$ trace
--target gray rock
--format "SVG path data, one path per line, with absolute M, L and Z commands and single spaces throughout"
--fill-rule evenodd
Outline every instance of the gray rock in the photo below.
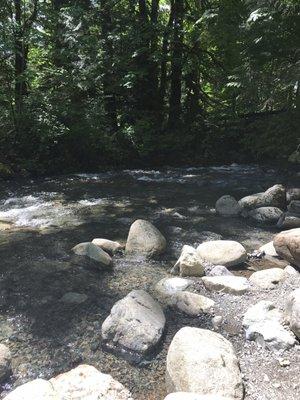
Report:
M 208 330 L 189 327 L 184 327 L 177 332 L 170 345 L 167 356 L 166 377 L 168 393 L 181 391 L 186 392 L 193 392 L 201 395 L 222 396 L 231 400 L 243 399 L 243 387 L 242 380 L 237 359 L 232 346 L 229 341 L 219 334 Z
M 92 240 L 92 243 L 99 247 L 106 252 L 112 255 L 121 250 L 124 249 L 125 246 L 120 244 L 119 242 L 113 241 L 106 239 L 98 238 L 96 238 Z
M 178 260 L 174 266 L 172 270 L 174 272 L 178 270 L 181 276 L 185 277 L 186 276 L 203 276 L 205 273 L 203 262 L 196 251 L 197 250 L 190 246 L 187 245 L 183 246 L 181 254 Z
M 159 342 L 163 333 L 165 325 L 165 317 L 161 307 L 148 293 L 142 290 L 134 290 L 125 297 L 116 303 L 113 307 L 110 314 L 102 324 L 102 337 L 106 345 L 117 350 L 128 350 L 143 355 L 151 351 Z
M 292 188 L 288 189 L 286 194 L 287 202 L 289 203 L 293 200 L 300 200 L 300 188 Z
M 104 267 L 112 267 L 112 260 L 110 256 L 99 247 L 94 244 L 90 242 L 85 242 L 79 244 L 72 248 L 72 250 L 76 255 L 81 256 L 85 256 L 89 258 Z
M 300 267 L 300 228 L 297 228 L 281 232 L 275 236 L 273 241 L 275 249 L 279 256 L 291 263 L 293 265 Z
M 62 399 L 56 391 L 55 393 L 53 386 L 49 381 L 42 379 L 35 379 L 24 384 L 18 387 L 7 395 L 3 400 L 60 400 Z
M 233 196 L 227 195 L 223 196 L 217 200 L 215 207 L 217 213 L 225 217 L 230 217 L 237 216 L 241 213 L 242 209 L 238 202 L 237 201 Z
M 300 217 L 300 199 L 298 200 L 292 200 L 289 204 L 287 208 L 288 212 L 290 212 L 290 213 Z
M 298 215 L 296 215 L 290 212 L 284 212 L 280 218 L 277 223 L 277 227 L 280 229 L 289 229 L 300 228 L 300 216 Z
M 125 249 L 126 254 L 136 254 L 143 255 L 149 258 L 153 257 L 160 254 L 164 252 L 166 248 L 166 240 L 156 227 L 153 226 L 150 222 L 143 220 L 136 220 L 131 226 L 129 232 L 127 241 Z
M 264 289 L 274 289 L 278 284 L 282 282 L 287 278 L 287 274 L 285 273 L 283 269 L 277 268 L 269 268 L 271 269 L 262 270 L 255 272 L 250 276 L 249 281 L 258 287 Z
M 3 381 L 11 372 L 11 366 L 12 356 L 10 351 L 8 347 L 3 344 L 0 344 L 0 381 Z
M 195 317 L 203 313 L 208 313 L 212 312 L 215 302 L 212 300 L 202 295 L 186 291 L 182 291 L 177 293 L 172 297 L 172 301 L 171 305 L 175 307 L 180 311 L 190 316 L 194 316 Z
M 167 304 L 170 304 L 172 302 L 171 298 L 176 294 L 181 291 L 183 291 L 187 289 L 193 285 L 193 281 L 188 279 L 177 277 L 174 277 L 170 278 L 164 278 L 159 281 L 155 286 L 155 290 L 156 294 L 160 301 L 166 301 Z
M 300 339 L 300 288 L 299 288 L 295 290 L 290 294 L 290 295 L 287 302 L 285 312 L 286 318 L 289 324 L 291 329 L 298 338 Z
M 270 188 L 264 192 L 251 195 L 243 198 L 239 201 L 239 205 L 245 210 L 252 210 L 261 207 L 266 207 L 270 206 L 284 209 L 286 206 L 286 192 L 285 188 L 281 185 L 275 185 Z
M 246 261 L 247 257 L 247 253 L 244 247 L 239 243 L 234 241 L 226 240 L 219 240 L 215 241 L 204 242 L 197 247 L 197 252 L 199 257 L 205 261 L 212 264 L 217 265 L 223 265 L 227 267 L 232 266 L 238 265 Z
M 233 276 L 233 274 L 224 266 L 220 265 L 216 265 L 211 268 L 206 269 L 206 275 L 209 276 Z
M 202 280 L 206 289 L 210 291 L 214 291 L 227 293 L 235 295 L 240 295 L 246 293 L 250 288 L 249 282 L 246 278 L 234 276 L 215 276 L 211 277 L 203 277 Z
M 84 294 L 73 292 L 67 292 L 65 295 L 64 294 L 60 300 L 62 302 L 72 304 L 80 304 L 84 302 L 88 299 L 88 296 Z
M 276 207 L 262 207 L 255 209 L 248 212 L 248 217 L 260 223 L 263 223 L 276 224 L 282 215 L 283 211 Z

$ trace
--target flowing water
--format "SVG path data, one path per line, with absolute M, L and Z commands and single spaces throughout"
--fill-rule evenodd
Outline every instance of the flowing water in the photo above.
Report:
M 222 194 L 233 194 L 237 199 L 248 194 L 262 191 L 276 183 L 282 183 L 289 187 L 299 186 L 300 176 L 294 171 L 282 171 L 264 167 L 234 164 L 229 166 L 155 170 L 129 170 L 96 174 L 80 174 L 51 178 L 1 183 L 0 204 L 0 249 L 1 259 L 0 282 L 0 340 L 8 345 L 13 354 L 14 375 L 2 388 L 4 394 L 13 387 L 37 377 L 49 378 L 82 363 L 94 365 L 103 372 L 111 374 L 133 391 L 135 398 L 162 400 L 164 393 L 164 363 L 167 346 L 177 329 L 186 324 L 197 326 L 209 326 L 209 321 L 201 318 L 191 319 L 175 313 L 167 314 L 168 328 L 161 352 L 151 360 L 139 365 L 131 365 L 127 361 L 103 351 L 101 345 L 101 325 L 115 302 L 134 288 L 150 290 L 159 279 L 166 276 L 184 244 L 196 245 L 204 240 L 220 238 L 238 240 L 250 251 L 269 241 L 276 229 L 269 227 L 257 227 L 247 220 L 235 218 L 223 218 L 214 214 L 214 203 Z M 160 260 L 146 261 L 139 259 L 126 259 L 122 254 L 114 257 L 114 272 L 94 270 L 74 262 L 70 250 L 75 244 L 99 237 L 125 242 L 130 225 L 137 218 L 149 219 L 163 232 L 168 242 L 168 251 Z M 59 300 L 66 292 L 75 292 L 87 295 L 87 299 L 84 303 L 76 305 L 65 304 Z

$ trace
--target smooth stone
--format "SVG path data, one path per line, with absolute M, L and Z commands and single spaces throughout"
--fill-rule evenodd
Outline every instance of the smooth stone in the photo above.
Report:
M 260 288 L 265 289 L 274 289 L 279 283 L 284 281 L 287 277 L 287 276 L 283 269 L 277 268 L 271 268 L 269 269 L 263 270 L 255 272 L 250 276 L 249 281 L 253 284 Z
M 232 274 L 225 266 L 219 265 L 217 265 L 213 267 L 212 268 L 207 270 L 206 273 L 207 276 L 233 276 L 233 272 Z
M 299 267 L 300 267 L 300 228 L 297 228 L 281 232 L 275 236 L 273 241 L 275 249 L 279 256 L 291 263 Z
M 154 289 L 159 299 L 165 301 L 170 302 L 170 298 L 175 294 L 180 291 L 183 291 L 187 289 L 193 285 L 193 281 L 191 280 L 179 277 L 173 277 L 171 278 L 164 278 L 162 279 L 156 284 Z
M 91 400 L 95 399 L 108 400 L 133 400 L 129 391 L 120 383 L 107 374 L 102 373 L 92 366 L 86 365 L 79 365 L 79 366 L 65 373 L 59 375 L 49 381 L 52 385 L 54 389 L 59 395 L 59 399 L 70 399 Z
M 165 317 L 161 306 L 146 292 L 142 290 L 133 290 L 125 297 L 117 302 L 113 307 L 110 314 L 102 324 L 102 337 L 105 343 L 118 350 L 131 351 L 143 355 L 151 351 L 159 342 L 162 336 L 165 326 Z
M 251 288 L 247 279 L 243 277 L 231 276 L 214 276 L 212 277 L 203 277 L 202 280 L 206 289 L 212 291 L 222 292 L 235 295 L 240 295 L 246 293 Z
M 260 223 L 274 223 L 276 224 L 281 216 L 282 216 L 283 212 L 282 210 L 276 207 L 262 207 L 255 209 L 248 212 L 248 217 Z
M 266 207 L 270 206 L 285 209 L 286 205 L 286 191 L 283 185 L 275 185 L 268 189 L 264 192 L 251 195 L 243 198 L 239 201 L 239 205 L 245 210 L 252 210 L 261 207 Z
M 289 203 L 294 200 L 300 200 L 300 188 L 291 188 L 289 189 L 288 189 L 286 194 L 287 200 L 288 204 Z
M 233 400 L 241 400 L 243 397 L 243 386 L 238 361 L 233 348 L 230 342 L 218 333 L 208 330 L 198 328 L 186 327 L 182 327 L 175 335 L 169 347 L 167 356 L 166 375 L 167 388 L 169 393 L 182 391 L 187 392 L 192 392 L 202 395 L 221 396 Z
M 11 367 L 12 357 L 11 353 L 9 349 L 6 345 L 2 344 L 0 344 L 0 381 L 3 381 L 11 372 Z
M 90 242 L 85 242 L 79 244 L 72 248 L 72 250 L 76 255 L 81 256 L 85 256 L 95 261 L 103 266 L 107 267 L 111 267 L 112 265 L 112 260 L 110 256 L 104 251 L 101 248 Z
M 88 296 L 84 294 L 73 292 L 67 292 L 65 295 L 64 294 L 60 300 L 62 302 L 72 304 L 80 304 L 84 302 L 88 299 Z
M 199 294 L 185 291 L 176 293 L 173 297 L 173 302 L 170 304 L 175 307 L 180 311 L 190 316 L 194 316 L 195 317 L 203 313 L 208 313 L 212 312 L 215 302 L 208 298 Z
M 149 258 L 162 254 L 166 248 L 166 240 L 157 228 L 148 221 L 142 220 L 137 220 L 131 225 L 128 236 L 125 249 L 126 254 L 136 254 L 143 255 Z
M 192 246 L 184 245 L 180 256 L 173 268 L 172 271 L 179 271 L 180 275 L 184 277 L 187 276 L 203 276 L 205 273 L 203 262 L 199 256 L 196 249 L 195 250 Z
M 247 257 L 247 253 L 244 247 L 239 243 L 235 241 L 225 240 L 219 240 L 215 241 L 204 242 L 197 247 L 197 252 L 200 258 L 209 263 L 216 265 L 223 265 L 227 267 L 238 265 L 246 261 Z
M 290 328 L 299 339 L 300 339 L 300 288 L 298 288 L 291 293 L 288 298 L 286 306 L 285 311 L 286 318 L 290 326 Z
M 215 205 L 216 212 L 220 215 L 226 217 L 230 217 L 237 216 L 241 213 L 242 209 L 238 202 L 237 201 L 233 196 L 227 195 L 225 195 L 220 198 L 217 201 Z
M 295 337 L 288 331 L 276 320 L 271 319 L 261 322 L 255 323 L 249 326 L 246 332 L 246 339 L 254 341 L 262 347 L 266 347 L 271 350 L 275 350 L 279 351 L 286 350 L 290 348 L 295 345 Z
M 299 215 L 296 215 L 289 212 L 284 212 L 281 217 L 278 221 L 277 223 L 277 227 L 280 229 L 289 229 L 300 228 L 300 219 Z
M 119 242 L 113 241 L 106 239 L 98 238 L 96 238 L 92 240 L 92 243 L 101 248 L 106 252 L 110 254 L 114 254 L 119 251 L 123 249 L 124 249 L 125 246 L 121 245 Z
M 278 257 L 278 255 L 274 247 L 273 242 L 274 241 L 271 241 L 264 245 L 259 248 L 259 251 L 265 253 L 265 255 L 273 257 Z
M 290 213 L 298 216 L 299 218 L 300 214 L 300 200 L 292 200 L 287 207 L 288 212 L 290 212 Z
M 53 386 L 49 381 L 42 379 L 35 379 L 24 384 L 18 387 L 7 395 L 3 400 L 61 400 L 62 398 L 54 390 Z

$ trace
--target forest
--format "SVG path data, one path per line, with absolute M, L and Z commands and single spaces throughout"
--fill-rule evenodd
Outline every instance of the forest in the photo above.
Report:
M 194 165 L 223 162 L 283 162 L 299 159 L 300 96 L 299 91 L 300 61 L 300 0 L 38 0 L 0 0 L 0 167 L 2 176 L 14 173 L 51 174 L 61 172 L 87 171 L 128 166 Z

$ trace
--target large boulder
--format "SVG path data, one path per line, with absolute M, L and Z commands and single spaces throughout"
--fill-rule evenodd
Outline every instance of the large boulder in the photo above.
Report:
M 261 223 L 272 224 L 276 224 L 280 218 L 282 216 L 283 212 L 282 210 L 276 207 L 272 207 L 268 206 L 270 207 L 262 207 L 249 211 L 248 215 L 249 217 L 257 222 Z
M 285 315 L 286 313 L 286 318 L 289 324 L 291 329 L 298 338 L 300 339 L 300 288 L 298 288 L 291 293 L 288 299 L 286 306 Z
M 215 241 L 210 241 L 201 243 L 197 248 L 197 252 L 199 257 L 205 261 L 212 264 L 217 265 L 222 265 L 228 267 L 238 265 L 246 261 L 247 257 L 247 253 L 244 247 L 239 243 L 234 241 L 226 240 L 217 240 Z
M 247 279 L 243 277 L 233 276 L 224 276 L 213 276 L 203 277 L 202 280 L 206 289 L 210 291 L 214 291 L 226 293 L 236 295 L 240 295 L 246 293 L 251 288 Z
M 129 232 L 125 249 L 126 254 L 136 254 L 145 256 L 149 258 L 156 256 L 164 252 L 166 248 L 166 240 L 159 230 L 148 221 L 143 220 L 139 219 L 134 222 L 131 226 Z
M 237 358 L 230 342 L 219 334 L 209 330 L 189 327 L 184 327 L 177 332 L 170 345 L 167 356 L 166 377 L 168 393 L 181 391 L 186 392 L 193 392 L 201 395 L 222 396 L 231 400 L 243 399 L 243 389 L 242 380 Z
M 134 290 L 125 297 L 116 303 L 113 307 L 110 314 L 102 324 L 102 337 L 106 346 L 117 351 L 125 351 L 133 352 L 139 355 L 145 355 L 153 350 L 160 340 L 164 330 L 166 320 L 161 307 L 148 293 L 142 290 Z
M 102 373 L 92 366 L 86 365 L 81 365 L 50 380 L 50 382 L 55 390 L 59 395 L 61 399 L 71 399 L 90 400 L 94 399 L 109 400 L 132 400 L 132 397 L 129 391 L 120 383 L 112 378 L 110 375 Z
M 178 271 L 181 276 L 203 276 L 205 273 L 203 262 L 199 256 L 196 250 L 192 246 L 184 245 L 180 256 L 178 260 L 172 269 L 172 273 Z
M 250 276 L 249 281 L 258 287 L 264 289 L 274 289 L 277 285 L 285 280 L 288 276 L 284 270 L 280 268 L 269 268 L 271 269 L 262 270 L 255 272 Z
M 217 201 L 215 205 L 216 212 L 220 215 L 226 217 L 232 217 L 237 216 L 241 213 L 242 209 L 238 202 L 237 201 L 233 196 L 227 195 L 225 195 L 220 198 Z
M 0 382 L 6 378 L 10 374 L 11 370 L 11 366 L 12 356 L 10 351 L 8 347 L 3 344 L 0 344 Z
M 281 232 L 274 237 L 273 243 L 276 251 L 278 255 L 286 260 L 292 264 L 296 265 L 296 266 L 300 267 L 300 228 L 297 228 Z
M 71 399 L 90 400 L 94 399 L 109 400 L 133 400 L 130 393 L 122 384 L 115 380 L 109 375 L 100 372 L 92 366 L 86 365 L 79 365 L 79 366 L 48 381 L 41 379 L 36 379 L 18 387 L 4 398 L 4 400 L 67 400 Z
M 99 247 L 106 252 L 112 255 L 121 250 L 125 247 L 118 242 L 106 239 L 100 238 L 96 238 L 92 240 L 92 243 Z
M 266 207 L 270 206 L 284 209 L 286 206 L 286 191 L 283 185 L 275 185 L 270 188 L 264 192 L 251 195 L 243 198 L 239 201 L 239 204 L 243 210 L 252 210 L 261 207 Z
M 112 267 L 112 260 L 110 256 L 104 251 L 101 248 L 90 242 L 85 242 L 79 244 L 72 248 L 72 251 L 78 256 L 83 256 L 87 257 L 92 260 L 98 265 L 105 267 Z

